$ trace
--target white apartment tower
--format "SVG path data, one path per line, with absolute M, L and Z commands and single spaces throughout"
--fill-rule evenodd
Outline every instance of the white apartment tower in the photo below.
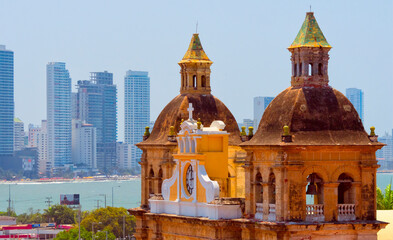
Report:
M 142 71 L 133 71 L 129 70 L 126 74 L 125 79 L 125 142 L 131 144 L 131 148 L 132 160 L 135 163 L 139 162 L 141 157 L 142 151 L 134 145 L 143 140 L 143 136 L 145 129 L 145 127 L 150 125 L 150 77 L 148 76 L 148 72 Z
M 84 167 L 92 169 L 97 169 L 97 150 L 96 145 L 97 147 L 96 136 L 96 128 L 92 124 L 88 124 L 84 123 L 80 120 L 76 119 L 72 119 L 72 157 L 73 163 L 81 167 Z
M 71 158 L 71 82 L 71 78 L 64 62 L 51 62 L 47 64 L 47 116 L 48 148 L 48 160 L 52 165 L 52 167 L 60 167 L 72 163 Z
M 24 149 L 24 138 L 25 134 L 24 129 L 24 123 L 18 118 L 14 118 L 14 151 L 19 151 Z
M 51 172 L 52 164 L 48 159 L 48 144 L 47 137 L 48 139 L 47 128 L 47 122 L 46 120 L 42 120 L 42 122 L 41 127 L 33 127 L 32 130 L 32 140 L 30 144 L 30 127 L 29 130 L 29 145 L 33 147 L 37 147 L 38 151 L 38 165 L 39 173 L 49 176 L 50 172 Z M 32 145 L 37 144 L 36 146 Z
M 133 162 L 132 159 L 132 145 L 127 143 L 119 142 L 116 143 L 117 163 L 118 163 L 120 168 L 127 169 L 133 169 L 137 168 L 137 162 Z

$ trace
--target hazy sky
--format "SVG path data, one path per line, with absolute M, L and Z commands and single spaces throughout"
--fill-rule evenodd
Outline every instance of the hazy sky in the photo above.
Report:
M 147 70 L 151 78 L 151 120 L 155 119 L 166 104 L 179 93 L 180 79 L 178 63 L 187 49 L 197 21 L 202 44 L 209 58 L 213 61 L 211 79 L 212 93 L 223 101 L 240 122 L 245 118 L 253 118 L 253 96 L 275 96 L 290 85 L 290 53 L 286 48 L 292 43 L 303 22 L 310 5 L 327 40 L 333 47 L 330 52 L 329 73 L 331 86 L 345 93 L 345 88 L 354 87 L 363 89 L 365 94 L 365 128 L 375 125 L 378 135 L 393 129 L 393 0 L 371 1 L 303 1 L 299 0 L 275 1 L 183 1 L 79 0 L 62 1 L 0 0 L 0 42 L 15 52 L 15 115 L 26 123 L 39 124 L 46 116 L 46 63 L 54 61 L 65 61 L 74 85 L 79 80 L 89 79 L 89 72 L 108 70 L 114 73 L 114 80 L 118 87 L 118 123 L 119 141 L 124 139 L 124 75 L 127 70 Z

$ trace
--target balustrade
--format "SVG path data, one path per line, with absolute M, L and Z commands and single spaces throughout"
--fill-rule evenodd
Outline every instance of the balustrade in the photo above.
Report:
M 311 205 L 306 205 L 306 221 L 324 221 L 324 205 L 322 204 L 315 204 Z
M 276 221 L 276 205 L 274 204 L 269 204 L 269 210 L 268 221 Z
M 256 203 L 256 210 L 255 219 L 262 220 L 263 220 L 263 203 Z
M 355 209 L 355 204 L 338 204 L 338 221 L 349 221 L 356 220 Z

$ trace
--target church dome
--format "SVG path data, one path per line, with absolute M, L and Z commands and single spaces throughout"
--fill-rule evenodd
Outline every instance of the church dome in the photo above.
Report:
M 364 129 L 360 118 L 357 112 L 349 100 L 340 92 L 330 87 L 303 87 L 301 88 L 289 87 L 282 92 L 269 104 L 264 113 L 257 131 L 252 139 L 246 144 L 269 145 L 282 144 L 281 137 L 283 133 L 283 126 L 287 125 L 293 138 L 292 144 L 299 145 L 361 145 L 370 143 L 368 136 Z
M 163 144 L 168 143 L 168 134 L 170 130 L 170 126 L 174 126 L 177 133 L 180 129 L 180 124 L 182 120 L 188 119 L 189 113 L 187 109 L 191 102 L 194 109 L 193 114 L 193 118 L 196 119 L 200 118 L 203 125 L 208 127 L 215 120 L 222 120 L 226 125 L 225 130 L 230 133 L 229 140 L 229 145 L 236 145 L 240 143 L 240 132 L 236 121 L 234 117 L 227 107 L 217 98 L 210 94 L 205 95 L 201 94 L 185 93 L 177 96 L 169 103 L 167 104 L 158 117 L 151 133 L 148 139 L 138 144 L 142 145 L 147 144 Z
M 138 144 L 138 146 L 146 145 L 165 144 L 174 144 L 168 141 L 168 135 L 170 131 L 170 127 L 173 126 L 176 133 L 180 130 L 180 124 L 182 119 L 187 120 L 189 116 L 188 107 L 191 102 L 193 109 L 193 119 L 200 118 L 203 125 L 208 127 L 215 120 L 222 120 L 226 125 L 225 130 L 230 133 L 229 140 L 229 145 L 237 145 L 241 143 L 240 136 L 240 132 L 236 121 L 234 117 L 227 107 L 217 98 L 211 94 L 210 81 L 210 67 L 213 62 L 208 58 L 202 47 L 198 34 L 193 34 L 188 50 L 179 64 L 181 68 L 181 80 L 180 95 L 176 96 L 162 111 L 156 120 L 154 127 L 148 139 Z
M 372 144 L 370 141 L 357 112 L 351 103 L 343 94 L 329 86 L 328 65 L 330 46 L 319 27 L 315 18 L 312 12 L 307 12 L 305 20 L 297 36 L 294 41 L 288 49 L 291 53 L 292 71 L 291 86 L 279 94 L 269 105 L 264 112 L 257 131 L 251 140 L 241 145 L 279 145 L 283 144 L 304 145 L 359 145 Z M 292 141 L 287 141 L 283 142 L 282 136 L 284 126 L 289 126 L 289 136 Z

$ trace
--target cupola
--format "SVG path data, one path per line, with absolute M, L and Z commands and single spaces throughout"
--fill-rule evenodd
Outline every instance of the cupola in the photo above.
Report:
M 305 20 L 300 30 L 292 44 L 288 49 L 292 54 L 291 58 L 292 66 L 292 72 L 291 83 L 292 87 L 301 87 L 310 86 L 319 87 L 328 86 L 329 79 L 328 76 L 328 63 L 329 57 L 328 53 L 331 47 L 325 38 L 314 16 L 313 12 L 307 12 Z
M 202 47 L 199 37 L 199 35 L 195 33 L 193 35 L 188 49 L 182 60 L 178 63 L 181 68 L 180 75 L 181 73 L 181 87 L 180 92 L 181 94 L 188 93 L 195 93 L 210 94 L 211 90 L 210 85 L 210 67 L 213 63 L 207 56 Z

